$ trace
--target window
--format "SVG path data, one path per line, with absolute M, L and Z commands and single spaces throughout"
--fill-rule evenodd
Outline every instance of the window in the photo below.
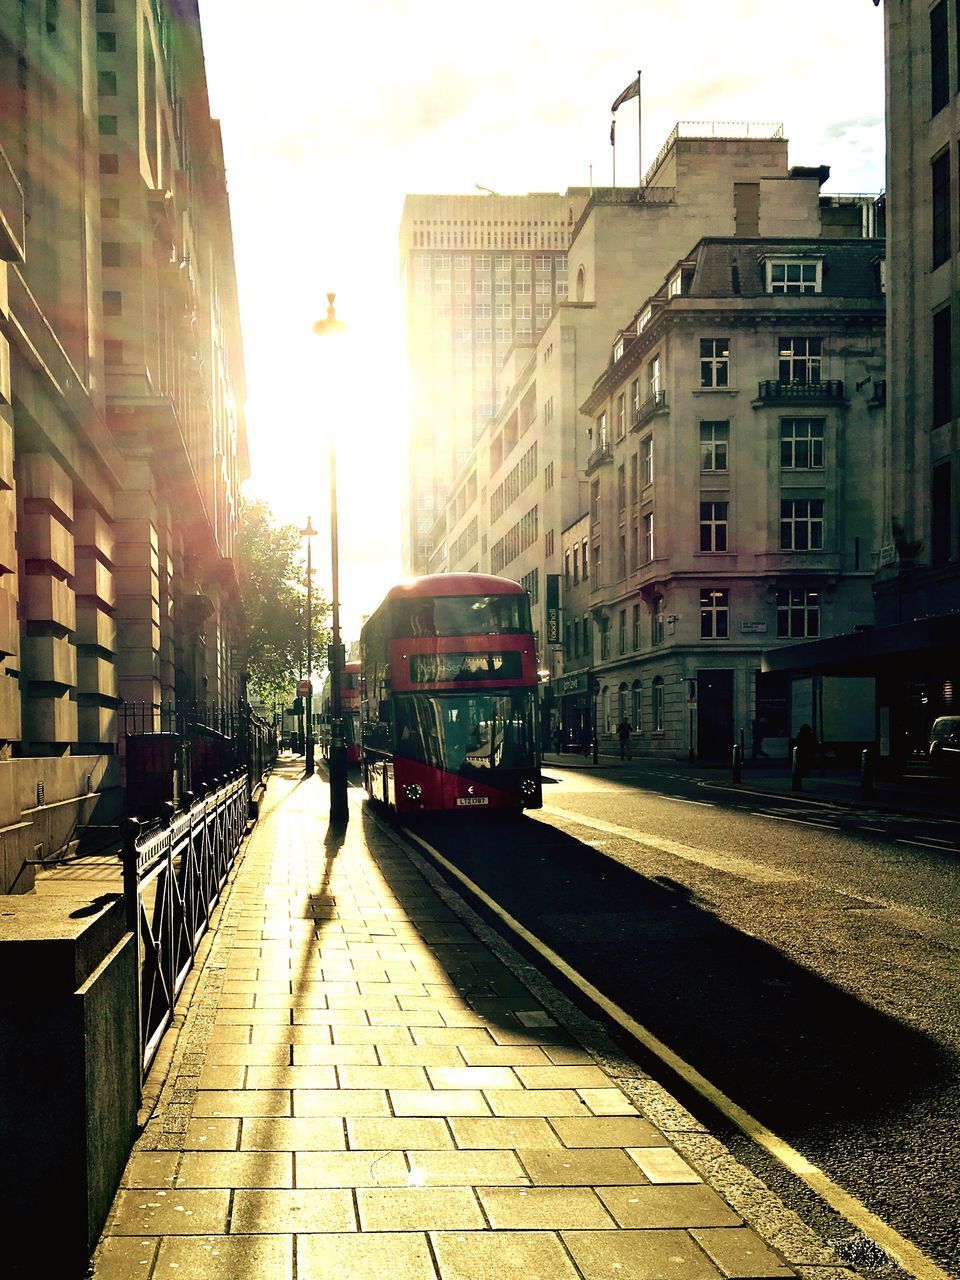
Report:
M 572 630 L 570 624 L 565 624 L 565 631 L 564 652 L 565 658 L 569 659 L 573 656 L 572 635 Z
M 549 278 L 543 278 L 536 281 L 536 293 L 541 296 L 549 296 L 552 291 L 552 286 Z
M 632 381 L 631 388 L 632 421 L 635 422 L 639 420 L 641 402 L 640 383 L 640 379 L 636 378 Z
M 664 597 L 658 593 L 651 601 L 651 645 L 656 646 L 663 644 L 664 638 Z
M 552 488 L 554 483 L 554 463 L 551 461 L 544 470 L 544 489 L 548 490 Z
M 727 551 L 728 505 L 727 501 L 701 501 L 700 506 L 700 537 L 699 544 L 701 552 L 723 552 Z
M 573 658 L 580 658 L 580 633 L 579 628 L 575 622 L 573 629 Z
M 642 607 L 638 604 L 634 604 L 632 610 L 632 644 L 635 651 L 641 649 L 642 639 Z
M 568 290 L 567 282 L 557 280 L 555 288 L 555 292 L 557 299 L 564 298 L 567 296 Z
M 476 279 L 474 291 L 476 295 L 489 296 L 491 291 L 490 286 L 490 281 L 487 279 Z
M 625 533 L 621 530 L 618 539 L 618 553 L 617 570 L 618 580 L 622 580 L 626 577 L 627 569 L 626 544 L 626 538 Z
M 700 589 L 700 637 L 706 639 L 715 639 L 728 638 L 729 630 L 729 591 L 724 589 Z
M 948 461 L 933 467 L 931 489 L 931 561 L 933 565 L 943 565 L 949 561 L 951 546 L 951 463 Z
M 98 71 L 98 94 L 101 96 L 114 96 L 117 92 L 117 75 L 115 71 Z
M 524 255 L 520 255 L 515 258 L 514 265 L 517 271 L 529 271 L 531 268 L 531 257 Z
M 680 271 L 676 271 L 669 279 L 667 289 L 667 297 L 670 298 L 681 295 L 682 291 L 682 275 Z
M 610 658 L 610 636 L 609 619 L 603 619 L 600 623 L 600 654 L 601 660 Z
M 649 324 L 652 317 L 652 307 L 648 305 L 638 318 L 636 327 L 638 335 L 642 333 Z
M 537 320 L 542 321 L 548 320 L 550 317 L 552 309 L 550 303 L 536 303 L 536 316 Z
M 950 149 L 945 149 L 931 161 L 932 227 L 932 264 L 934 268 L 948 260 L 951 254 L 951 207 L 950 190 L 951 182 Z
M 478 327 L 475 331 L 475 339 L 478 344 L 489 344 L 492 339 L 492 330 L 488 327 Z
M 97 33 L 96 42 L 97 51 L 103 53 L 109 53 L 116 52 L 117 48 L 117 37 L 115 32 L 102 31 Z
M 629 486 L 630 502 L 635 505 L 638 501 L 639 494 L 638 469 L 638 456 L 636 452 L 630 456 Z
M 434 281 L 434 296 L 449 296 L 451 291 L 451 286 L 449 278 L 442 280 L 438 279 Z
M 569 548 L 564 551 L 564 582 L 566 587 L 569 587 L 571 583 L 571 553 Z
M 700 423 L 700 449 L 701 463 L 700 468 L 702 472 L 719 471 L 728 471 L 729 420 L 722 421 L 704 421 Z
M 780 421 L 780 464 L 783 469 L 822 469 L 824 465 L 824 419 L 786 418 Z
M 553 556 L 555 544 L 554 530 L 547 530 L 545 537 L 545 558 L 549 559 Z
M 512 293 L 510 278 L 501 278 L 496 280 L 495 285 L 495 291 L 497 295 L 504 296 L 508 296 Z
M 650 397 L 655 397 L 659 395 L 661 390 L 661 359 L 659 353 L 650 360 L 647 368 L 648 378 L 648 389 Z
M 119 155 L 110 153 L 99 153 L 99 172 L 102 174 L 119 174 Z
M 573 583 L 576 584 L 580 581 L 579 559 L 578 550 L 575 546 L 573 549 Z
M 537 255 L 535 259 L 535 266 L 537 271 L 550 271 L 551 267 L 551 260 L 549 256 L 545 255 Z
M 103 311 L 105 316 L 117 316 L 122 314 L 122 295 L 121 291 L 113 290 L 105 290 L 102 295 L 103 299 Z
M 512 265 L 510 256 L 500 255 L 496 257 L 495 265 L 497 271 L 509 271 Z
M 588 541 L 584 538 L 581 544 L 582 560 L 583 570 L 585 578 L 589 575 L 589 562 Z
M 596 418 L 595 428 L 596 434 L 595 447 L 602 448 L 606 446 L 607 442 L 607 416 L 606 411 L 602 411 Z
M 591 554 L 591 572 L 590 576 L 591 584 L 591 589 L 595 590 L 599 589 L 601 585 L 600 554 L 600 545 L 598 541 L 592 545 Z
M 767 292 L 773 294 L 804 294 L 821 292 L 821 260 L 783 259 L 766 261 L 767 280 Z
M 499 302 L 495 304 L 495 317 L 499 320 L 509 320 L 512 316 L 512 305 L 509 303 Z
M 460 296 L 469 295 L 471 292 L 471 283 L 469 278 L 458 278 L 455 282 L 455 293 Z
M 532 291 L 531 287 L 531 283 L 529 279 L 525 280 L 518 280 L 515 281 L 515 293 L 519 295 L 530 295 Z
M 621 656 L 627 653 L 627 614 L 625 608 L 618 611 L 618 651 Z M 621 718 L 625 713 L 625 705 L 620 712 Z M 620 688 L 625 691 L 627 686 L 623 685 Z
M 823 533 L 824 503 L 822 499 L 805 499 L 785 499 L 781 501 L 780 524 L 780 549 L 791 551 L 823 550 Z
M 498 326 L 495 331 L 495 335 L 497 343 L 509 343 L 512 339 L 512 329 L 508 326 Z
M 642 684 L 638 679 L 632 683 L 631 696 L 632 705 L 631 707 L 633 731 L 638 734 L 642 732 L 643 724 L 642 691 Z
M 948 103 L 950 90 L 948 29 L 948 17 L 946 0 L 940 0 L 929 13 L 931 86 L 931 115 L 935 116 Z
M 817 638 L 820 634 L 820 608 L 819 591 L 805 588 L 793 587 L 776 591 L 777 624 L 777 636 L 781 638 Z
M 623 512 L 626 507 L 626 474 L 625 467 L 622 463 L 617 469 L 617 508 L 619 512 Z
M 106 219 L 118 218 L 120 215 L 120 202 L 118 198 L 101 197 L 100 206 L 101 218 Z
M 952 349 L 952 333 L 951 308 L 947 305 L 933 315 L 933 347 L 932 356 L 933 394 L 933 426 L 937 427 L 952 420 L 952 382 L 951 371 Z
M 617 397 L 616 414 L 616 439 L 620 440 L 624 438 L 626 429 L 626 417 L 625 394 L 621 394 Z
M 592 653 L 592 630 L 589 615 L 584 614 L 582 618 L 583 653 L 585 657 L 590 657 Z
M 477 271 L 489 271 L 491 266 L 491 259 L 489 255 L 477 255 L 475 259 L 475 266 Z
M 451 264 L 450 255 L 437 255 L 434 259 L 434 265 L 437 270 L 449 270 Z
M 644 515 L 642 523 L 643 535 L 643 551 L 644 563 L 650 563 L 654 557 L 654 515 L 652 511 Z
M 726 388 L 729 384 L 729 338 L 710 338 L 700 340 L 700 388 Z
M 518 319 L 531 320 L 532 312 L 531 304 L 527 303 L 518 303 L 516 306 L 516 318 Z
M 642 484 L 645 488 L 653 483 L 654 471 L 653 434 L 649 433 L 640 441 L 640 453 L 642 472 Z
M 478 303 L 475 308 L 475 315 L 477 319 L 491 319 L 491 305 L 488 303 Z
M 779 383 L 793 383 L 803 385 L 815 384 L 821 382 L 822 339 L 818 337 L 780 337 L 778 351 L 779 358 L 778 379 Z
M 658 676 L 653 680 L 652 697 L 652 723 L 653 732 L 663 732 L 664 726 L 664 685 L 663 678 Z

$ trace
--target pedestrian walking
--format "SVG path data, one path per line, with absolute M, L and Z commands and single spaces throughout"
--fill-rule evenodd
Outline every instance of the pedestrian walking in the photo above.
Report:
M 617 734 L 619 739 L 621 759 L 630 759 L 630 737 L 632 730 L 631 724 L 625 716 L 617 726 Z
M 814 732 L 808 723 L 803 723 L 798 731 L 795 743 L 798 759 L 798 764 L 801 776 L 805 776 L 809 773 L 813 763 L 817 742 Z

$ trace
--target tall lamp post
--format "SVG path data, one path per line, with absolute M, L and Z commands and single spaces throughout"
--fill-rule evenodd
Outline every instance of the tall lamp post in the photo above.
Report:
M 315 773 L 315 746 L 313 725 L 312 694 L 313 641 L 312 620 L 312 577 L 311 540 L 316 533 L 312 526 L 312 519 L 308 516 L 306 527 L 299 532 L 306 538 L 307 556 L 306 574 L 307 578 L 306 625 L 306 679 L 307 683 L 306 706 L 305 770 L 307 777 Z
M 342 712 L 342 680 L 344 664 L 344 654 L 340 631 L 339 590 L 338 513 L 336 479 L 336 447 L 335 424 L 331 423 L 329 436 L 330 511 L 331 531 L 331 641 L 329 661 L 330 683 L 330 745 L 329 749 L 330 821 L 341 823 L 348 821 L 347 784 L 347 763 Z M 327 316 L 314 324 L 314 332 L 322 336 L 340 335 L 347 326 L 335 316 L 335 293 L 327 293 Z

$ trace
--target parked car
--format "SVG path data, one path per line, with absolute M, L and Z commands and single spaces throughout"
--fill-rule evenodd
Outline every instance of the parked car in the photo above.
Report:
M 960 715 L 940 716 L 934 721 L 930 731 L 928 754 L 931 765 L 938 769 L 960 770 Z

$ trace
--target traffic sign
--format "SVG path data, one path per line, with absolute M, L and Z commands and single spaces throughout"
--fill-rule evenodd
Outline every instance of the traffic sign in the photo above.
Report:
M 303 679 L 298 682 L 297 689 L 297 694 L 300 696 L 305 696 L 311 693 L 311 683 L 309 679 Z

